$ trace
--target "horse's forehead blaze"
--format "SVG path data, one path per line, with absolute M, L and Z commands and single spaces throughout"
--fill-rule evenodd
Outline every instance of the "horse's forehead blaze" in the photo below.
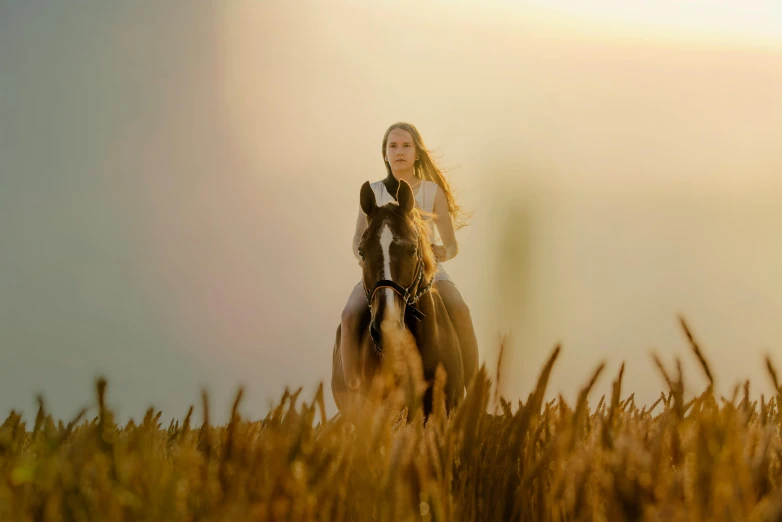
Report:
M 390 249 L 395 237 L 388 223 L 384 223 L 381 229 L 380 237 L 381 253 L 383 257 L 382 261 L 384 269 L 384 279 L 391 279 L 390 262 L 391 262 Z
M 388 223 L 384 223 L 381 229 L 380 240 L 383 269 L 383 279 L 389 280 L 393 280 L 391 272 L 391 245 L 395 238 L 390 226 Z M 388 310 L 390 317 L 394 317 L 396 312 L 395 307 L 395 302 L 392 288 L 386 288 L 385 290 L 387 301 Z
M 377 266 L 385 272 L 384 278 L 391 279 L 390 264 L 387 272 L 384 267 L 388 263 L 392 263 L 395 259 L 391 256 L 392 251 L 391 246 L 400 242 L 406 242 L 406 236 L 408 232 L 404 224 L 397 221 L 388 216 L 384 216 L 382 220 L 377 222 L 376 226 L 368 231 L 368 243 L 373 244 L 372 250 L 374 259 L 377 261 Z

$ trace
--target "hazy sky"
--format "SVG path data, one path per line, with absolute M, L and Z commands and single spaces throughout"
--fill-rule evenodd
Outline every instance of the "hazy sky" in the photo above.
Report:
M 607 392 L 621 361 L 627 361 L 626 386 L 641 401 L 653 401 L 664 386 L 648 355 L 654 347 L 669 365 L 681 355 L 693 393 L 704 384 L 675 319 L 684 312 L 711 362 L 724 394 L 740 379 L 751 378 L 757 391 L 769 389 L 761 355 L 769 352 L 782 368 L 782 21 L 778 2 L 647 2 L 462 2 L 238 2 L 214 4 L 135 2 L 104 4 L 0 1 L 0 418 L 13 407 L 33 418 L 34 393 L 42 392 L 54 413 L 65 418 L 92 401 L 93 378 L 108 376 L 110 402 L 122 416 L 140 417 L 150 404 L 181 418 L 205 385 L 213 394 L 213 408 L 224 418 L 239 383 L 248 387 L 243 412 L 260 417 L 286 386 L 304 386 L 308 401 L 319 381 L 326 382 L 328 407 L 334 411 L 328 386 L 334 333 L 344 302 L 360 274 L 350 248 L 361 183 L 384 176 L 380 145 L 386 127 L 399 119 L 414 122 L 450 172 L 461 202 L 474 211 L 473 225 L 457 233 L 462 252 L 446 265 L 472 309 L 482 357 L 493 370 L 499 333 L 512 332 L 503 378 L 505 394 L 525 397 L 556 341 L 564 344 L 549 390 L 572 399 L 601 359 L 609 363 L 595 393 Z

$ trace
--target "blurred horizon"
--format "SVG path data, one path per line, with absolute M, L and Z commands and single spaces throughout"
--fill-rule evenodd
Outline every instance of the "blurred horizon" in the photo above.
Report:
M 246 385 L 242 414 L 261 418 L 287 385 L 309 400 L 323 380 L 329 413 L 335 413 L 329 385 L 333 337 L 345 302 L 360 273 L 350 249 L 360 185 L 384 177 L 380 148 L 383 133 L 393 121 L 412 121 L 447 169 L 461 204 L 474 211 L 473 224 L 457 232 L 461 254 L 445 265 L 471 308 L 483 361 L 493 377 L 500 336 L 510 333 L 503 360 L 502 391 L 512 400 L 525 399 L 555 344 L 563 345 L 547 391 L 572 401 L 602 360 L 608 364 L 590 397 L 608 393 L 622 361 L 626 361 L 624 392 L 640 404 L 654 402 L 665 385 L 648 353 L 655 349 L 669 368 L 681 357 L 689 394 L 699 393 L 706 383 L 676 318 L 684 315 L 717 376 L 717 391 L 729 397 L 734 384 L 750 378 L 754 395 L 771 390 L 763 355 L 782 365 L 782 58 L 782 6 L 758 0 L 751 12 L 732 4 L 660 2 L 656 11 L 636 2 L 599 1 L 587 12 L 576 2 L 487 2 L 364 3 L 307 1 L 307 9 L 277 1 L 212 5 L 129 3 L 105 5 L 0 3 L 0 290 L 0 415 L 15 407 L 34 420 L 36 393 L 43 393 L 51 412 L 65 419 L 94 400 L 94 377 L 108 377 L 108 401 L 120 420 L 141 418 L 150 404 L 164 411 L 164 419 L 183 417 L 191 403 L 200 419 L 200 389 L 209 389 L 214 419 L 225 421 L 239 384 Z

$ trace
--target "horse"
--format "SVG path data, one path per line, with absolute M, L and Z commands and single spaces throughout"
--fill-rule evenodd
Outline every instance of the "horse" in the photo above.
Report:
M 399 184 L 396 200 L 379 207 L 369 182 L 363 183 L 360 193 L 361 208 L 367 217 L 367 227 L 359 245 L 359 254 L 362 259 L 362 279 L 369 310 L 369 321 L 364 321 L 360 329 L 359 357 L 360 365 L 360 384 L 358 390 L 349 390 L 343 372 L 340 346 L 341 324 L 337 328 L 333 351 L 332 393 L 340 413 L 345 409 L 352 393 L 358 393 L 365 397 L 369 394 L 373 379 L 382 371 L 384 362 L 391 355 L 399 352 L 400 344 L 412 338 L 416 357 L 420 357 L 420 368 L 425 386 L 422 403 L 425 419 L 433 411 L 433 385 L 437 369 L 440 364 L 445 371 L 444 394 L 447 414 L 464 398 L 465 380 L 461 350 L 456 332 L 439 293 L 432 287 L 436 264 L 429 236 L 429 229 L 415 205 L 414 195 L 409 184 L 402 180 Z

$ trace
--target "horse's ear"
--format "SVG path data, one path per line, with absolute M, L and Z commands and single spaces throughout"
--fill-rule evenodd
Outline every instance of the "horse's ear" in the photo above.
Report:
M 410 213 L 415 205 L 415 199 L 410 185 L 405 180 L 400 180 L 397 195 L 397 199 L 400 209 L 405 213 Z
M 377 207 L 376 200 L 374 192 L 371 187 L 369 181 L 367 181 L 361 186 L 360 197 L 360 204 L 363 211 L 368 217 L 375 211 Z

